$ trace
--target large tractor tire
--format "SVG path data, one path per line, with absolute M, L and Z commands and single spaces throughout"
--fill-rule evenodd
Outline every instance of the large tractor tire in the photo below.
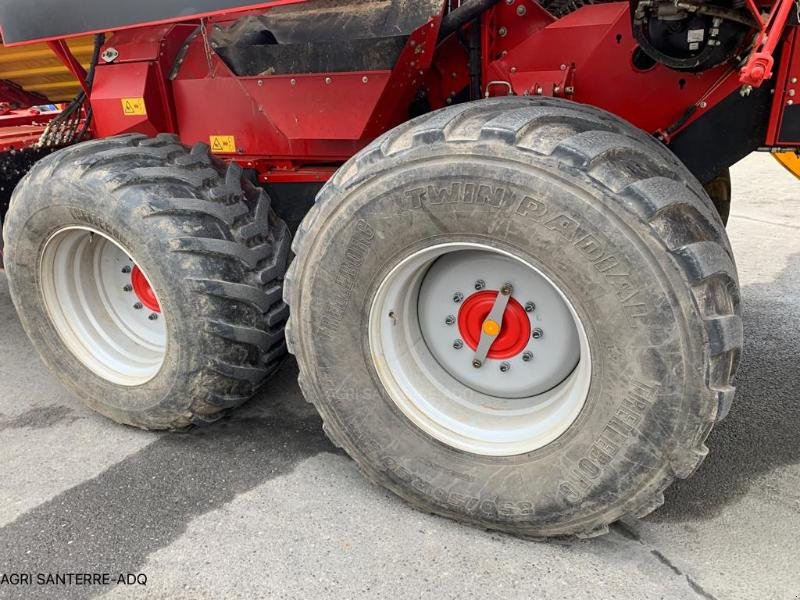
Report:
M 269 196 L 243 180 L 242 169 L 213 160 L 203 144 L 188 150 L 169 134 L 153 138 L 131 135 L 81 144 L 53 154 L 39 162 L 16 188 L 5 224 L 5 258 L 11 293 L 26 332 L 50 369 L 90 407 L 120 423 L 148 429 L 173 429 L 215 420 L 226 410 L 247 401 L 278 367 L 285 353 L 284 326 L 289 311 L 282 300 L 282 282 L 290 249 L 289 231 L 271 210 Z
M 638 129 L 603 111 L 561 100 L 509 98 L 455 106 L 414 120 L 381 137 L 346 164 L 324 189 L 297 234 L 284 296 L 292 309 L 286 337 L 300 367 L 300 386 L 324 417 L 326 434 L 356 460 L 368 477 L 420 509 L 483 527 L 530 536 L 597 535 L 623 515 L 644 516 L 662 504 L 664 490 L 676 477 L 687 478 L 708 453 L 703 441 L 729 408 L 742 339 L 737 274 L 724 228 L 704 189 L 669 151 Z

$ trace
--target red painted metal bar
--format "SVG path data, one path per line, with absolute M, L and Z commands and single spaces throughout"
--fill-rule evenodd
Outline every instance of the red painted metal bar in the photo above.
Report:
M 35 146 L 44 132 L 46 124 L 34 124 L 25 126 L 0 128 L 0 154 L 13 150 L 19 150 Z
M 87 81 L 87 75 L 86 71 L 72 53 L 65 40 L 48 41 L 47 44 L 61 61 L 70 71 L 76 78 L 84 92 L 89 97 L 90 91 Z
M 740 71 L 739 81 L 745 86 L 758 87 L 766 80 L 771 79 L 774 62 L 774 52 L 783 37 L 783 33 L 790 11 L 794 5 L 794 0 L 778 0 L 771 10 L 768 18 L 757 38 L 754 48 L 747 61 Z
M 9 127 L 38 124 L 46 124 L 61 113 L 60 109 L 49 111 L 43 111 L 37 108 L 13 109 L 3 111 L 0 104 L 0 130 Z
M 313 183 L 324 182 L 331 178 L 336 171 L 338 167 L 334 166 L 321 166 L 319 167 L 301 167 L 294 169 L 272 169 L 259 174 L 259 181 L 262 183 Z
M 7 105 L 12 108 L 25 108 L 48 103 L 48 99 L 40 94 L 28 92 L 15 83 L 8 81 L 0 81 L 0 107 Z

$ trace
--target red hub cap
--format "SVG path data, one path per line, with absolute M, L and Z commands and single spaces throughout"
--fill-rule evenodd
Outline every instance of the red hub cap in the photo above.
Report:
M 511 298 L 504 312 L 499 334 L 490 349 L 487 356 L 492 359 L 505 359 L 513 357 L 522 352 L 530 342 L 532 330 L 529 318 L 523 306 L 515 299 Z M 475 293 L 465 300 L 459 311 L 458 318 L 458 325 L 460 334 L 465 343 L 473 350 L 477 350 L 484 322 L 490 313 L 499 292 L 487 290 Z
M 148 280 L 138 266 L 134 266 L 131 272 L 131 277 L 133 290 L 139 301 L 147 308 L 151 311 L 157 313 L 161 312 L 160 306 L 154 291 Z

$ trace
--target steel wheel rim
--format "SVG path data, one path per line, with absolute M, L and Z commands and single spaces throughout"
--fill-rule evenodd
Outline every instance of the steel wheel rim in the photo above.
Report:
M 112 383 L 129 387 L 142 385 L 153 379 L 161 369 L 166 355 L 166 325 L 161 305 L 144 272 L 131 255 L 121 244 L 100 231 L 89 227 L 73 226 L 56 231 L 46 242 L 41 261 L 41 288 L 47 313 L 61 340 L 78 360 L 95 374 Z
M 451 243 L 436 245 L 408 256 L 392 269 L 379 286 L 370 310 L 368 337 L 373 364 L 389 397 L 405 416 L 424 432 L 446 445 L 478 455 L 509 456 L 524 454 L 542 448 L 562 435 L 576 420 L 585 403 L 591 379 L 591 358 L 586 331 L 575 309 L 561 289 L 537 267 L 506 252 L 483 244 Z M 436 267 L 448 261 L 473 264 L 477 257 L 487 257 L 489 265 L 509 266 L 487 274 L 477 273 L 472 281 L 485 280 L 487 290 L 498 286 L 508 273 L 520 282 L 517 289 L 538 289 L 537 298 L 543 300 L 545 285 L 548 298 L 561 303 L 560 314 L 552 304 L 535 308 L 531 317 L 531 330 L 543 330 L 543 336 L 514 356 L 486 360 L 481 376 L 508 375 L 518 370 L 523 374 L 513 393 L 504 395 L 496 393 L 508 387 L 505 379 L 496 385 L 476 385 L 453 366 L 456 360 L 467 361 L 475 352 L 463 342 L 457 308 L 438 323 L 427 314 L 425 290 L 431 285 L 427 277 L 440 278 Z M 566 361 L 554 378 L 541 373 L 538 380 L 525 374 L 524 367 L 537 368 L 537 354 L 547 352 L 545 339 L 554 345 L 559 332 L 569 337 L 570 327 L 559 330 L 556 322 L 567 323 L 567 314 L 575 335 L 575 349 L 571 349 L 569 340 L 564 342 Z M 453 289 L 450 301 L 462 306 L 480 289 Z M 445 339 L 458 359 L 444 360 L 439 335 Z M 533 359 L 523 360 L 522 355 L 532 349 Z M 510 340 L 505 347 L 517 349 L 516 340 Z M 504 361 L 511 365 L 504 373 L 499 370 Z M 448 263 L 442 273 L 456 270 Z M 569 362 L 576 351 L 577 359 L 573 366 Z M 432 326 L 439 326 L 442 331 L 431 331 Z M 457 340 L 463 344 L 459 350 L 455 348 Z M 460 291 L 464 297 L 455 302 Z M 550 319 L 558 312 L 559 319 Z M 435 288 L 440 296 L 441 286 Z

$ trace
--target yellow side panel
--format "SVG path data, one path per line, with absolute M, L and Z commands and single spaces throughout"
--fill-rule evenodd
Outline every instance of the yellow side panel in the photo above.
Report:
M 782 152 L 772 153 L 773 157 L 782 165 L 796 177 L 800 178 L 800 157 L 793 151 L 788 151 L 786 152 Z
M 77 81 L 68 70 L 45 44 L 35 44 L 10 48 L 0 46 L 0 80 L 11 80 L 28 91 L 41 93 L 54 103 L 71 100 L 81 91 Z M 94 45 L 93 35 L 74 39 L 68 41 L 69 47 L 78 60 L 88 69 Z

